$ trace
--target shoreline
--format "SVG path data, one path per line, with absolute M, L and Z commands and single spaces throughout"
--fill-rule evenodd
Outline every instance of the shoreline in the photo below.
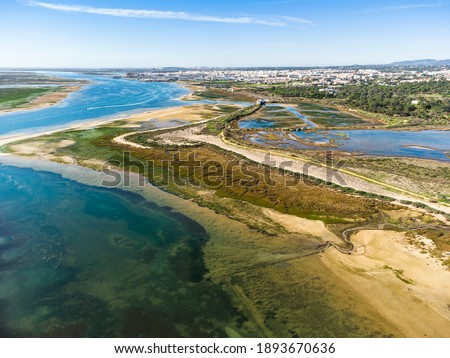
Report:
M 184 102 L 183 104 L 169 107 L 157 107 L 153 109 L 146 109 L 143 111 L 130 114 L 119 114 L 101 119 L 97 118 L 90 120 L 78 121 L 64 125 L 35 131 L 0 134 L 0 147 L 9 143 L 33 138 L 38 136 L 47 135 L 72 130 L 92 129 L 98 126 L 123 120 L 139 122 L 139 121 L 150 120 L 154 117 L 161 119 L 160 117 L 173 115 L 175 113 L 183 112 L 188 108 L 205 106 L 205 104 L 190 104 L 189 101 L 183 100 L 184 96 L 188 96 L 193 93 L 192 90 L 190 94 L 181 96 L 178 100 Z M 28 110 L 47 108 L 45 107 L 39 107 L 41 108 L 25 109 L 14 109 L 4 113 L 13 113 Z M 80 87 L 75 91 L 68 93 L 61 101 L 68 97 L 70 94 L 82 89 L 82 85 L 73 87 Z M 176 82 L 178 85 L 190 91 L 186 84 Z M 46 107 L 50 107 L 59 103 L 50 104 Z M 0 110 L 0 118 L 3 113 Z M 231 101 L 229 105 L 234 105 Z M 146 118 L 149 116 L 154 116 L 151 118 Z M 213 107 L 216 105 L 210 105 Z
M 118 117 L 102 119 L 95 119 L 81 123 L 74 123 L 64 127 L 51 129 L 40 132 L 32 133 L 23 133 L 7 136 L 0 136 L 0 146 L 6 145 L 12 142 L 35 138 L 44 135 L 73 130 L 83 130 L 92 129 L 99 126 L 123 120 L 128 122 L 125 126 L 131 129 L 134 127 L 139 127 L 139 122 L 155 119 L 159 121 L 169 120 L 175 114 L 180 114 L 188 115 L 187 120 L 188 124 L 183 124 L 171 128 L 181 127 L 178 129 L 183 131 L 183 127 L 192 123 L 204 123 L 211 119 L 201 119 L 200 114 L 185 113 L 193 110 L 207 106 L 215 107 L 214 105 L 200 104 L 189 105 L 187 102 L 185 105 L 162 108 L 157 108 L 147 111 L 133 114 L 123 117 Z M 189 133 L 185 139 L 190 140 L 199 141 L 214 145 L 226 150 L 243 155 L 252 160 L 257 162 L 261 162 L 261 152 L 271 152 L 275 157 L 277 161 L 283 162 L 284 158 L 295 160 L 295 168 L 291 168 L 291 171 L 303 173 L 303 167 L 310 162 L 298 157 L 294 158 L 288 155 L 268 150 L 264 150 L 253 148 L 243 147 L 222 138 L 202 135 L 193 135 Z M 399 188 L 386 184 L 367 179 L 360 175 L 341 170 L 340 174 L 347 178 L 347 183 L 362 181 L 356 190 L 368 191 L 381 195 L 386 195 L 398 200 L 424 201 L 423 195 L 407 193 Z M 313 163 L 310 169 L 312 171 L 311 175 L 320 179 L 326 179 L 328 174 L 324 170 L 323 166 Z M 125 138 L 136 132 L 130 132 L 113 139 L 115 142 L 124 145 L 128 145 L 138 148 L 143 148 L 145 147 L 128 141 Z M 426 201 L 426 205 L 438 210 L 450 213 L 448 207 Z M 156 128 L 141 132 L 157 131 L 163 128 Z M 395 192 L 400 190 L 400 194 Z
M 169 208 L 171 212 L 177 213 L 187 217 L 196 222 L 204 228 L 209 236 L 205 246 L 215 247 L 215 240 L 221 240 L 222 236 L 226 235 L 235 240 L 238 240 L 244 237 L 248 240 L 253 237 L 258 237 L 263 238 L 263 236 L 254 232 L 243 223 L 233 220 L 206 207 L 203 207 L 189 200 L 186 200 L 176 195 L 163 190 L 153 185 L 146 180 L 144 186 L 139 185 L 142 179 L 138 174 L 130 173 L 130 185 L 125 185 L 122 181 L 119 186 L 111 187 L 105 187 L 102 183 L 103 180 L 111 180 L 111 177 L 105 173 L 76 164 L 69 165 L 54 162 L 50 160 L 42 158 L 30 158 L 12 155 L 4 155 L 0 152 L 0 170 L 2 165 L 34 170 L 35 171 L 44 171 L 56 174 L 66 179 L 91 187 L 101 188 L 105 190 L 120 190 L 138 195 L 145 199 L 148 203 L 153 203 L 160 207 Z M 230 296 L 236 309 L 243 309 L 240 302 L 231 293 Z M 215 274 L 214 268 L 209 268 L 208 277 Z M 216 283 L 221 285 L 224 283 L 218 282 Z M 257 327 L 253 330 L 258 331 Z M 252 316 L 247 318 L 251 320 Z M 226 284 L 224 288 L 226 291 Z
M 44 94 L 19 107 L 7 109 L 0 109 L 0 119 L 2 114 L 10 114 L 18 112 L 27 111 L 37 110 L 47 108 L 58 105 L 66 99 L 73 93 L 80 91 L 83 87 L 83 85 L 74 85 L 72 86 L 64 86 L 58 91 L 51 93 Z
M 203 105 L 193 105 L 185 104 L 187 105 L 180 106 L 157 108 L 129 115 L 110 118 L 86 120 L 81 122 L 80 121 L 59 127 L 55 127 L 44 130 L 33 132 L 25 132 L 21 133 L 0 135 L 0 146 L 8 144 L 12 142 L 35 138 L 36 137 L 72 130 L 81 130 L 92 129 L 99 126 L 123 120 L 130 121 L 130 124 L 134 122 L 138 124 L 137 122 L 155 119 L 165 121 L 169 119 L 163 118 L 176 114 L 182 114 L 192 108 L 197 108 Z M 195 114 L 191 114 L 191 119 L 189 120 L 196 121 Z
M 105 189 L 121 190 L 139 195 L 149 202 L 159 206 L 169 208 L 173 212 L 179 213 L 200 224 L 207 231 L 208 239 L 203 247 L 205 264 L 208 269 L 207 276 L 214 282 L 222 286 L 224 290 L 228 292 L 236 309 L 244 312 L 251 323 L 250 329 L 255 332 L 261 332 L 262 336 L 276 336 L 278 335 L 269 329 L 257 319 L 259 312 L 245 296 L 237 295 L 226 277 L 234 272 L 240 272 L 250 267 L 256 267 L 260 262 L 261 258 L 255 253 L 252 245 L 256 239 L 256 249 L 264 250 L 268 245 L 272 245 L 273 238 L 253 230 L 243 223 L 216 212 L 214 210 L 178 196 L 157 187 L 145 180 L 145 186 L 139 186 L 140 176 L 131 172 L 130 179 L 130 185 L 120 185 L 116 187 Z M 46 171 L 60 175 L 64 178 L 89 186 L 102 187 L 101 182 L 104 178 L 110 180 L 110 176 L 99 171 L 75 164 L 70 165 L 58 163 L 45 159 L 20 157 L 13 154 L 7 155 L 0 154 L 0 165 L 7 165 L 22 168 L 27 168 L 37 171 Z M 239 254 L 246 259 L 236 261 L 234 253 L 237 244 L 244 250 Z M 268 259 L 266 254 L 263 259 Z M 278 258 L 277 253 L 273 257 Z
M 259 331 L 268 336 L 282 337 L 263 321 L 263 310 L 253 302 L 253 297 L 247 293 L 253 281 L 251 279 L 240 285 L 230 283 L 228 278 L 237 275 L 242 278 L 242 273 L 250 269 L 254 272 L 278 272 L 280 259 L 287 253 L 280 255 L 279 249 L 286 246 L 294 248 L 307 238 L 302 236 L 281 238 L 277 240 L 248 228 L 244 223 L 231 219 L 208 208 L 160 189 L 147 182 L 144 187 L 138 185 L 139 175 L 131 174 L 130 186 L 121 186 L 114 188 L 137 194 L 159 206 L 169 207 L 172 211 L 184 215 L 202 225 L 207 232 L 209 238 L 203 249 L 205 253 L 205 264 L 209 271 L 208 276 L 230 293 L 236 308 L 245 312 L 253 327 L 251 331 Z M 335 293 L 330 291 L 328 295 L 331 300 L 338 299 L 333 305 L 345 307 L 347 299 L 353 300 L 356 296 L 362 300 L 355 301 L 358 307 L 351 307 L 353 313 L 365 319 L 370 319 L 376 326 L 385 328 L 386 332 L 401 337 L 403 332 L 398 330 L 387 317 L 376 315 L 377 308 L 348 281 L 330 278 L 337 274 L 321 260 L 322 253 L 317 253 L 311 256 L 306 251 L 304 256 L 296 254 L 287 254 L 290 275 L 305 272 L 313 272 L 314 276 L 329 277 L 330 279 L 323 283 L 327 288 L 334 280 L 333 287 L 346 294 L 340 293 L 333 299 Z M 12 155 L 7 157 L 0 155 L 0 164 L 41 171 L 47 171 L 60 175 L 64 178 L 89 186 L 102 187 L 101 182 L 104 178 L 111 179 L 104 173 L 77 165 L 60 164 L 44 159 L 25 158 Z M 281 214 L 267 209 L 266 214 L 272 215 L 279 222 L 285 225 L 291 232 L 300 234 L 328 232 L 318 221 L 300 219 L 291 223 L 291 215 Z M 326 253 L 339 257 L 348 257 L 331 247 Z M 314 269 L 308 267 L 314 261 Z M 236 247 L 239 253 L 236 260 Z M 335 235 L 328 231 L 331 238 Z M 373 329 L 370 324 L 366 329 Z M 271 286 L 271 280 L 266 285 Z M 367 323 L 361 323 L 364 328 Z M 268 263 L 261 266 L 261 262 Z

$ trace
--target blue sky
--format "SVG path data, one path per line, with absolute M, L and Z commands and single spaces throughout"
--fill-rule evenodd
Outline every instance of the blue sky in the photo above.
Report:
M 400 60 L 425 58 L 450 59 L 450 2 L 429 0 L 377 0 L 373 1 L 337 0 L 246 0 L 209 1 L 181 0 L 172 1 L 104 0 L 0 0 L 0 27 L 1 39 L 0 67 L 113 67 L 204 66 L 300 66 L 366 64 L 385 63 Z

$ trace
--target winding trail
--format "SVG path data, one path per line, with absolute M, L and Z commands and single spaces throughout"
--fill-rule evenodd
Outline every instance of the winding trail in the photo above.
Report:
M 373 194 L 387 196 L 399 201 L 402 200 L 422 203 L 434 209 L 450 214 L 450 207 L 444 204 L 434 203 L 428 197 L 355 173 L 343 168 L 337 168 L 287 153 L 282 153 L 278 151 L 255 148 L 246 146 L 232 142 L 224 137 L 223 133 L 219 136 L 199 134 L 199 125 L 207 122 L 213 119 L 209 119 L 200 122 L 174 127 L 172 132 L 165 133 L 158 137 L 165 143 L 175 143 L 182 145 L 197 143 L 204 143 L 209 144 L 245 157 L 250 160 L 261 164 L 270 165 L 271 167 L 283 169 L 294 173 L 303 174 L 336 184 L 342 187 L 347 187 Z M 134 132 L 125 134 L 112 139 L 116 143 L 127 146 L 143 149 L 150 148 L 127 140 L 127 137 L 137 133 L 156 132 L 161 131 L 161 129 L 154 129 L 144 132 Z
M 220 148 L 243 156 L 258 163 L 268 164 L 272 167 L 286 169 L 292 172 L 304 174 L 334 183 L 338 185 L 376 194 L 391 197 L 398 200 L 418 201 L 443 212 L 450 213 L 449 207 L 430 202 L 427 197 L 363 176 L 341 168 L 337 169 L 320 163 L 277 151 L 271 151 L 246 146 L 232 142 L 226 139 L 223 132 L 218 136 L 200 134 L 198 125 L 212 120 L 208 119 L 200 122 L 174 127 L 172 132 L 162 134 L 155 138 L 165 143 L 184 145 L 200 142 L 216 146 Z M 352 234 L 361 230 L 378 230 L 383 229 L 390 224 L 386 222 L 375 226 L 365 226 L 347 229 L 342 234 L 342 239 L 348 247 L 343 247 L 331 241 L 327 241 L 316 250 L 310 252 L 285 257 L 280 261 L 288 261 L 322 252 L 332 247 L 344 254 L 350 255 L 358 249 L 351 239 Z M 122 145 L 145 149 L 150 147 L 128 141 L 126 138 L 134 134 L 143 132 L 135 132 L 122 135 L 113 139 L 113 141 Z M 259 264 L 254 267 L 249 267 L 245 270 L 260 268 L 260 266 L 273 265 L 274 261 Z M 153 129 L 145 132 L 157 132 L 162 129 Z M 401 229 L 408 230 L 408 228 L 395 227 Z M 266 162 L 270 155 L 270 163 Z M 288 164 L 285 159 L 289 159 Z

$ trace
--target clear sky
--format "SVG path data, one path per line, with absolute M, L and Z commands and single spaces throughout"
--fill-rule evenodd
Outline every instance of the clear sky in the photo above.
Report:
M 0 0 L 0 67 L 97 67 L 222 66 L 299 66 L 369 64 L 387 63 L 400 60 L 430 58 L 443 59 L 450 58 L 450 2 L 435 0 L 376 0 L 372 1 L 350 0 L 174 0 Z

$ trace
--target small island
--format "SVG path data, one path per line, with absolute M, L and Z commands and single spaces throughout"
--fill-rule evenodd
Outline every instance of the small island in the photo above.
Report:
M 55 105 L 59 103 L 72 93 L 81 89 L 85 82 L 81 81 L 72 80 L 49 76 L 25 73 L 24 72 L 13 74 L 4 72 L 0 74 L 0 114 L 5 113 L 43 108 Z

